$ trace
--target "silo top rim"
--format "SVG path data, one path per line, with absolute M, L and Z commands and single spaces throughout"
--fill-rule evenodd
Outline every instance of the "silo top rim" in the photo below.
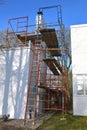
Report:
M 37 14 L 39 14 L 43 15 L 43 12 L 42 11 L 38 11 Z

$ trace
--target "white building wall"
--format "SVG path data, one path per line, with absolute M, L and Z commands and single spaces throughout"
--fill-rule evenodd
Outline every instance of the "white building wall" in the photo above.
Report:
M 18 48 L 7 50 L 4 49 L 0 50 L 0 115 L 6 114 L 10 114 L 10 118 L 15 118 L 17 119 L 24 118 L 24 114 L 26 101 L 26 98 L 28 83 L 29 69 L 31 62 L 30 62 L 32 58 L 32 52 L 30 48 L 31 47 L 21 47 L 19 48 Z
M 77 25 L 71 26 L 71 41 L 72 57 L 72 66 L 73 82 L 73 114 L 76 115 L 87 115 L 87 59 L 86 61 L 87 57 L 87 24 L 82 24 L 84 25 Z

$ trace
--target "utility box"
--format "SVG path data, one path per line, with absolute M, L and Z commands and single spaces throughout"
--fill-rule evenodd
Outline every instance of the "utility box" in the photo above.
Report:
M 72 72 L 73 82 L 72 80 L 73 84 L 73 115 L 78 115 L 87 116 L 87 24 L 83 24 L 81 25 L 77 25 L 71 26 L 71 42 L 72 58 Z

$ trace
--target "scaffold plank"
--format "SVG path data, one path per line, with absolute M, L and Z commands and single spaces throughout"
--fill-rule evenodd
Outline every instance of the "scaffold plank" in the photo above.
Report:
M 33 44 L 35 41 L 35 39 L 37 35 L 33 35 L 23 36 L 25 35 L 21 36 L 23 35 L 17 35 L 18 39 L 22 42 L 24 43 L 25 41 L 25 37 L 26 37 L 26 41 L 32 40 L 31 41 Z
M 48 48 L 58 48 L 58 41 L 55 29 L 51 28 L 48 29 L 48 28 L 44 29 L 40 29 L 40 33 L 41 31 L 43 42 L 44 40 Z M 52 56 L 56 56 L 60 55 L 60 52 L 57 50 L 53 51 L 55 50 L 50 50 Z
M 61 73 L 63 73 L 62 68 L 62 67 L 56 59 L 52 58 L 45 58 L 47 59 L 43 59 L 43 60 L 48 66 L 53 73 L 55 75 L 59 75 Z M 60 70 L 60 73 L 59 72 Z
M 43 59 L 43 60 L 47 65 L 53 73 L 55 75 L 59 75 L 59 73 L 54 63 L 54 59 L 47 58 L 49 59 Z
M 63 69 L 59 62 L 58 61 L 54 59 L 54 62 L 55 64 L 58 68 L 61 73 L 63 73 Z

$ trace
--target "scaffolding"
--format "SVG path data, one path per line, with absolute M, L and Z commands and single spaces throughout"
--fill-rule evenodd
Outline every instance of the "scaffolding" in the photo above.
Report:
M 55 28 L 52 28 L 52 22 L 51 24 L 51 28 L 38 28 L 38 30 L 35 30 L 35 32 L 30 33 L 28 29 L 28 27 L 31 27 L 28 24 L 28 17 L 22 17 L 10 19 L 9 18 L 8 25 L 12 28 L 7 30 L 7 47 L 9 44 L 9 37 L 16 38 L 17 40 L 17 46 L 26 46 L 29 40 L 30 41 L 32 42 L 32 47 L 33 53 L 31 66 L 29 74 L 28 85 L 26 101 L 26 105 L 24 119 L 24 123 L 26 123 L 28 119 L 32 119 L 33 124 L 34 124 L 36 120 L 49 111 L 56 111 L 61 110 L 63 114 L 64 113 L 67 111 L 68 107 L 69 96 L 68 87 L 68 77 L 66 63 L 68 49 L 64 46 L 64 26 L 62 22 L 61 6 L 59 4 L 58 6 L 54 6 L 41 8 L 40 7 L 39 12 L 43 12 L 43 10 L 52 8 L 56 8 L 57 10 L 58 19 L 56 24 L 59 28 L 59 32 L 58 30 L 59 36 L 59 40 Z M 14 22 L 15 20 L 16 25 L 16 29 L 15 30 L 12 26 L 12 22 Z M 61 40 L 61 44 L 60 42 Z

